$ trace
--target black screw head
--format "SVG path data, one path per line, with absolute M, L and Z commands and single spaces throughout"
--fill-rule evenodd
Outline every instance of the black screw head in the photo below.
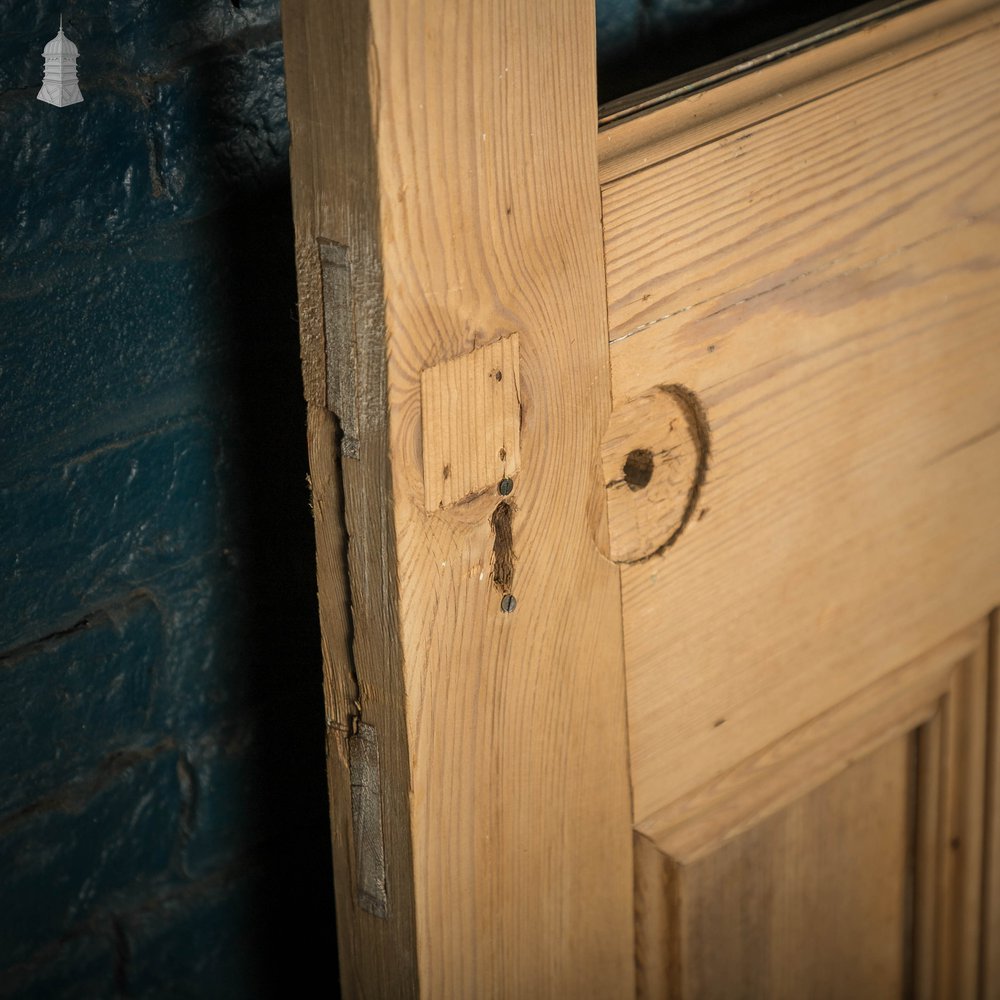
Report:
M 501 599 L 500 606 L 502 612 L 506 613 L 510 613 L 514 611 L 516 607 L 516 600 L 514 596 L 510 594 L 507 594 Z
M 514 486 L 512 478 L 505 477 L 498 483 L 498 491 L 500 495 L 507 496 L 511 494 Z

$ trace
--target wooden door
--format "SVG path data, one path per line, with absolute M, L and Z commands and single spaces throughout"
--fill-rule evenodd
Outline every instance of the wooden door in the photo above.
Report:
M 968 997 L 997 994 L 996 608 L 1000 603 L 1000 19 L 995 3 L 943 0 L 862 18 L 853 29 L 718 73 L 713 85 L 608 108 L 599 130 L 595 104 L 593 8 L 580 0 L 393 3 L 388 0 L 288 0 L 284 14 L 302 332 L 327 687 L 329 773 L 342 984 L 348 996 L 535 997 Z

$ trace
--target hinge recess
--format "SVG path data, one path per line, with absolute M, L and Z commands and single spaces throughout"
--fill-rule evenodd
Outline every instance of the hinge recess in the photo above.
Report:
M 351 269 L 348 248 L 344 245 L 328 241 L 320 241 L 319 246 L 321 265 L 324 326 L 325 335 L 326 407 L 338 417 L 342 432 L 341 452 L 346 457 L 357 459 L 360 453 L 357 389 L 358 383 L 358 366 Z

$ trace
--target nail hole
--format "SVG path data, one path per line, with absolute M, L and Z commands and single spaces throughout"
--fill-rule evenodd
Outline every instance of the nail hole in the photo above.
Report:
M 624 479 L 630 490 L 637 491 L 646 487 L 650 481 L 653 472 L 654 458 L 652 451 L 648 449 L 635 449 L 628 454 L 623 469 Z
M 494 376 L 496 381 L 502 381 L 503 377 L 503 375 L 502 371 L 497 370 L 499 371 L 496 371 Z
M 445 465 L 442 471 L 442 475 L 443 479 L 447 480 L 450 476 L 450 465 Z
M 498 492 L 503 496 L 507 496 L 511 494 L 513 490 L 513 481 L 509 478 L 503 478 L 498 485 Z
M 500 448 L 498 453 L 500 461 L 505 461 L 507 456 L 506 449 L 504 448 Z

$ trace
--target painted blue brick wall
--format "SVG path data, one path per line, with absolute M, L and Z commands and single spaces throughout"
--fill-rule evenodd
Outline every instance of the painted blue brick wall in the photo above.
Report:
M 256 997 L 304 994 L 313 974 L 332 975 L 335 949 L 324 778 L 322 695 L 296 323 L 281 42 L 277 0 L 63 0 L 65 32 L 79 47 L 84 104 L 60 109 L 38 102 L 42 47 L 55 33 L 61 6 L 36 0 L 0 0 L 0 744 L 0 997 Z

